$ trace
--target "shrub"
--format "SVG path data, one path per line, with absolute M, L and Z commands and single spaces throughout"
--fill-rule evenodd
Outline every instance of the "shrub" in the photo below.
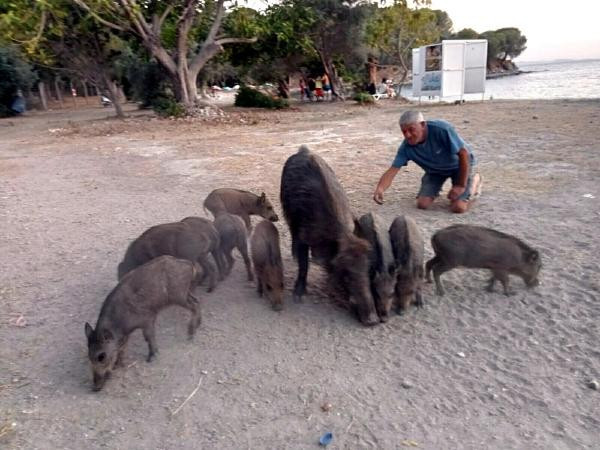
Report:
M 235 100 L 235 106 L 244 107 L 254 107 L 276 109 L 288 108 L 289 104 L 286 100 L 271 97 L 247 86 L 242 86 L 236 95 Z
M 357 92 L 353 98 L 353 99 L 361 105 L 366 104 L 374 103 L 374 100 L 373 96 L 368 93 L 364 92 Z
M 159 116 L 164 117 L 181 117 L 185 115 L 186 111 L 183 105 L 182 105 L 172 98 L 163 96 L 161 96 L 154 99 L 152 103 L 152 108 Z

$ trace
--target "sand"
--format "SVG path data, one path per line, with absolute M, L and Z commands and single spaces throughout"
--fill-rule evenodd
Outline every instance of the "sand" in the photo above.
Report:
M 600 101 L 510 101 L 423 106 L 426 117 L 448 119 L 474 148 L 485 183 L 483 195 L 469 214 L 451 215 L 443 198 L 429 211 L 417 211 L 413 203 L 422 171 L 413 164 L 399 174 L 380 207 L 370 200 L 378 178 L 389 165 L 401 140 L 396 118 L 406 106 L 395 101 L 381 101 L 373 108 L 350 104 L 312 104 L 282 112 L 238 111 L 219 122 L 157 120 L 140 113 L 124 122 L 106 119 L 108 109 L 65 110 L 0 121 L 0 448 L 78 449 L 315 448 L 322 433 L 333 432 L 332 448 L 514 449 L 593 448 L 600 447 L 600 392 L 587 387 L 590 380 L 600 380 L 599 224 L 600 220 Z M 132 336 L 124 368 L 116 372 L 101 393 L 92 393 L 83 323 L 95 323 L 102 301 L 116 283 L 116 268 L 130 240 L 152 225 L 204 213 L 200 204 L 211 189 L 228 186 L 266 193 L 280 213 L 278 194 L 282 164 L 303 143 L 324 157 L 338 175 L 357 214 L 374 211 L 389 221 L 399 213 L 413 216 L 426 238 L 426 258 L 432 255 L 429 238 L 434 231 L 454 223 L 480 224 L 514 234 L 540 250 L 543 259 L 542 286 L 528 291 L 517 277 L 511 280 L 516 296 L 485 292 L 486 271 L 455 270 L 445 275 L 446 297 L 437 297 L 431 285 L 425 285 L 425 308 L 368 329 L 330 302 L 322 273 L 314 264 L 309 271 L 309 293 L 303 305 L 292 304 L 290 290 L 297 270 L 290 256 L 288 227 L 280 221 L 287 288 L 284 312 L 273 312 L 248 281 L 239 255 L 232 274 L 209 295 L 200 287 L 204 321 L 193 343 L 186 340 L 187 311 L 171 308 L 158 317 L 157 335 L 160 354 L 152 364 L 145 363 L 146 346 L 139 331 Z M 173 413 L 202 381 L 195 394 L 173 417 Z

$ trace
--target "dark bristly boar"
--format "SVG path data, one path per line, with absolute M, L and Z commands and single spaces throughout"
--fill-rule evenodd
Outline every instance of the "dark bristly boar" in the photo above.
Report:
M 286 220 L 290 230 L 292 241 L 292 252 L 298 263 L 298 274 L 294 288 L 294 301 L 299 302 L 305 293 L 310 251 L 314 260 L 325 267 L 335 288 L 339 289 L 347 302 L 351 297 L 360 320 L 364 325 L 376 325 L 379 320 L 370 291 L 368 275 L 368 242 L 354 235 L 355 222 L 345 193 L 332 170 L 322 158 L 302 146 L 298 152 L 290 157 L 285 163 L 282 174 L 280 198 Z
M 225 276 L 230 274 L 235 261 L 231 253 L 234 248 L 237 248 L 243 258 L 247 272 L 248 280 L 252 282 L 253 278 L 250 259 L 248 253 L 248 246 L 246 230 L 244 223 L 239 216 L 227 213 L 221 213 L 215 218 L 214 225 L 219 234 L 220 240 L 220 249 L 225 261 Z
M 181 222 L 186 224 L 192 228 L 193 233 L 203 234 L 208 238 L 210 245 L 208 251 L 211 253 L 219 271 L 219 280 L 223 280 L 225 276 L 225 263 L 220 248 L 220 238 L 218 232 L 214 226 L 213 222 L 206 218 L 191 216 L 192 217 L 187 217 L 181 220 Z M 203 278 L 209 274 L 203 272 Z
M 280 249 L 279 233 L 276 227 L 269 221 L 263 220 L 256 226 L 251 238 L 251 252 L 253 265 L 257 283 L 257 291 L 260 296 L 265 295 L 270 302 L 273 309 L 279 311 L 283 309 L 283 299 L 284 285 L 283 266 Z
M 85 332 L 88 343 L 88 355 L 92 366 L 94 390 L 100 390 L 116 365 L 123 364 L 123 357 L 129 336 L 135 329 L 141 329 L 149 349 L 147 361 L 151 361 L 158 352 L 155 335 L 155 323 L 158 312 L 167 307 L 177 305 L 187 309 L 192 313 L 188 326 L 188 335 L 191 340 L 201 321 L 201 314 L 199 302 L 192 292 L 199 281 L 200 269 L 195 263 L 170 256 L 160 256 L 129 272 L 105 299 L 94 330 L 89 323 L 85 323 Z
M 278 221 L 278 217 L 274 210 L 272 205 L 266 197 L 264 192 L 259 196 L 247 191 L 228 188 L 220 188 L 212 191 L 206 198 L 204 202 L 204 207 L 212 213 L 215 218 L 221 213 L 226 212 L 240 216 L 243 220 L 248 230 L 251 230 L 251 224 L 250 215 L 258 215 L 266 219 L 274 222 Z
M 431 283 L 430 272 L 433 270 L 438 295 L 443 295 L 444 291 L 440 278 L 441 274 L 457 267 L 490 269 L 492 273 L 487 289 L 493 291 L 495 281 L 499 280 L 503 286 L 504 294 L 509 295 L 513 294 L 509 288 L 509 274 L 520 276 L 528 287 L 533 287 L 539 284 L 538 275 L 541 268 L 541 258 L 539 252 L 516 237 L 485 227 L 470 225 L 453 225 L 434 233 L 431 242 L 436 256 L 426 263 L 427 280 Z
M 121 263 L 118 268 L 118 275 L 120 279 L 131 270 L 158 256 L 169 255 L 199 263 L 204 271 L 204 276 L 209 276 L 208 293 L 214 289 L 217 279 L 217 272 L 208 259 L 208 253 L 214 245 L 214 238 L 211 232 L 205 232 L 200 227 L 195 227 L 189 222 L 177 222 L 157 225 L 148 229 L 130 244 Z
M 379 317 L 382 322 L 386 322 L 389 318 L 389 314 L 394 298 L 394 289 L 396 282 L 396 270 L 390 237 L 388 229 L 383 223 L 382 219 L 375 213 L 369 213 L 360 217 L 355 231 L 358 236 L 366 240 L 370 245 L 369 256 L 369 276 L 371 291 Z
M 397 273 L 396 277 L 395 294 L 396 309 L 399 314 L 403 314 L 412 303 L 419 307 L 423 306 L 422 293 L 422 286 L 424 275 L 424 240 L 414 220 L 409 217 L 403 216 L 397 216 L 392 223 L 389 230 Z

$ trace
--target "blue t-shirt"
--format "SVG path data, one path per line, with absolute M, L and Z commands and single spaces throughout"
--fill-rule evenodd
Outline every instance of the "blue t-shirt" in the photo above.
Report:
M 469 152 L 471 166 L 476 161 L 470 148 L 460 137 L 454 129 L 448 122 L 441 120 L 431 120 L 426 121 L 427 135 L 425 142 L 412 146 L 405 139 L 400 146 L 392 165 L 394 167 L 399 168 L 407 165 L 408 161 L 413 161 L 422 168 L 427 173 L 448 175 L 448 176 L 459 169 L 459 162 L 458 153 L 461 148 L 465 148 Z

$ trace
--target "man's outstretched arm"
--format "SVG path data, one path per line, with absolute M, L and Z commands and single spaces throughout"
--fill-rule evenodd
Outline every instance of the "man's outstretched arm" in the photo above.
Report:
M 384 200 L 383 198 L 383 194 L 390 186 L 394 178 L 400 169 L 392 166 L 383 174 L 378 183 L 373 196 L 374 201 L 379 204 L 383 204 Z

